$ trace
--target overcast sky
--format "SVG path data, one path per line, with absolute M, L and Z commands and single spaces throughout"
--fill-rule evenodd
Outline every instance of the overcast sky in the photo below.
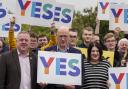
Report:
M 97 0 L 57 0 L 55 1 L 60 2 L 74 5 L 76 10 L 78 10 L 82 11 L 84 7 L 85 8 L 90 7 L 95 7 L 97 4 Z

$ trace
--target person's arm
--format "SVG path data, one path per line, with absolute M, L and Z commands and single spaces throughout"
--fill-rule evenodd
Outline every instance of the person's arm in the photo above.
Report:
M 96 23 L 95 34 L 99 34 L 100 26 L 100 20 L 96 19 Z
M 45 46 L 41 47 L 41 51 L 45 51 L 43 50 L 54 45 L 56 45 L 57 41 L 56 36 L 54 22 L 51 27 L 51 34 L 49 43 Z
M 75 89 L 75 86 L 73 85 L 64 85 L 64 89 Z
M 0 89 L 5 89 L 5 84 L 6 80 L 5 76 L 6 78 L 6 61 L 1 54 L 0 59 Z
M 128 50 L 126 50 L 122 59 L 121 60 L 121 67 L 126 67 L 127 65 L 126 66 L 128 52 L 126 51 Z
M 11 51 L 13 49 L 16 48 L 16 40 L 14 36 L 14 29 L 13 28 L 15 23 L 15 19 L 14 16 L 10 23 L 11 24 L 8 35 L 9 47 Z

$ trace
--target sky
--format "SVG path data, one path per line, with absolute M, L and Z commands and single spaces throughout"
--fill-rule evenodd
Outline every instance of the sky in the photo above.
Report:
M 66 4 L 70 4 L 75 6 L 75 10 L 79 10 L 82 11 L 84 7 L 85 8 L 94 7 L 97 5 L 97 0 L 56 0 L 57 2 L 61 2 Z

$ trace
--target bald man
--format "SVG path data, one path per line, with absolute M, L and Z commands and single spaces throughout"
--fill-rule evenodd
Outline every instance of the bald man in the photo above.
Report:
M 61 52 L 68 53 L 76 53 L 81 54 L 81 52 L 77 49 L 73 48 L 69 46 L 69 38 L 70 40 L 69 35 L 69 28 L 64 26 L 63 26 L 59 28 L 57 32 L 57 45 L 51 47 L 44 50 L 49 51 Z M 49 84 L 45 87 L 48 87 L 45 89 L 77 89 L 78 87 L 77 86 L 67 85 L 59 85 L 53 84 Z

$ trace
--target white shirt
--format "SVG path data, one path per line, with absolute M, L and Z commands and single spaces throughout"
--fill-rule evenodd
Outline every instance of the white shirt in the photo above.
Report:
M 20 89 L 31 89 L 31 79 L 30 66 L 29 57 L 29 53 L 25 55 L 20 54 L 19 50 L 18 53 L 19 59 L 21 71 L 21 76 Z

